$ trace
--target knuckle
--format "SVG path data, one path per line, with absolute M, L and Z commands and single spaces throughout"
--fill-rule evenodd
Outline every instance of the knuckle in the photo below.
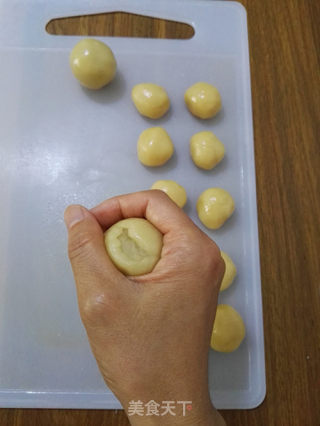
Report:
M 72 236 L 69 238 L 68 249 L 68 254 L 71 261 L 84 255 L 89 251 L 93 244 L 93 236 L 89 232 L 78 229 L 75 226 L 72 232 Z
M 153 189 L 151 190 L 150 191 L 150 195 L 155 199 L 158 201 L 170 199 L 166 193 L 162 190 L 158 189 Z
M 105 294 L 100 294 L 96 295 L 92 295 L 86 298 L 83 303 L 80 304 L 80 315 L 83 322 L 87 325 L 96 325 L 102 322 L 105 318 L 108 307 L 108 305 Z
M 222 269 L 224 272 L 224 262 L 221 256 L 220 250 L 216 244 L 211 240 L 209 240 L 204 244 L 202 253 L 201 255 L 206 265 L 206 267 L 210 272 L 221 273 Z

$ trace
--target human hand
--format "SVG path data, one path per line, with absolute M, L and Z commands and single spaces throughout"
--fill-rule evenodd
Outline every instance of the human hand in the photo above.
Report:
M 68 252 L 76 282 L 80 314 L 86 329 L 91 346 L 104 380 L 120 401 L 127 412 L 130 400 L 147 402 L 153 400 L 159 403 L 163 401 L 192 401 L 192 410 L 184 417 L 177 412 L 175 417 L 171 416 L 130 417 L 131 425 L 150 425 L 220 425 L 225 423 L 211 405 L 208 388 L 208 350 L 220 284 L 224 273 L 224 263 L 220 255 L 220 251 L 213 241 L 196 226 L 181 209 L 172 202 L 162 191 L 152 190 L 117 197 L 107 200 L 89 211 L 79 206 L 69 206 L 64 214 L 69 234 Z M 163 235 L 163 246 L 161 258 L 151 273 L 142 276 L 126 277 L 116 269 L 106 253 L 103 232 L 116 222 L 128 217 L 146 217 Z

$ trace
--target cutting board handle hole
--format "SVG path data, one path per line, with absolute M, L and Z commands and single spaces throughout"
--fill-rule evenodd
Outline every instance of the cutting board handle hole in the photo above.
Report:
M 62 17 L 50 20 L 46 26 L 46 31 L 51 35 L 96 36 L 131 37 L 174 39 L 191 39 L 195 33 L 194 27 L 186 23 L 135 14 L 123 12 L 111 12 L 107 13 L 80 16 Z

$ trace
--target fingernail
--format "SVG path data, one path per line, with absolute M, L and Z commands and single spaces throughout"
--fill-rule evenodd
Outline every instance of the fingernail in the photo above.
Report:
M 67 207 L 64 214 L 64 220 L 67 228 L 70 229 L 73 225 L 82 220 L 83 220 L 86 215 L 86 209 L 79 205 L 72 205 Z

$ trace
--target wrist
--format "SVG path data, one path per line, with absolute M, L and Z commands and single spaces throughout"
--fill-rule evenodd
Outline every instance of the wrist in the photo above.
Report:
M 131 426 L 226 426 L 225 422 L 219 413 L 211 406 L 210 410 L 205 413 L 200 414 L 200 412 L 188 413 L 184 416 L 180 413 L 176 413 L 176 415 L 169 415 L 169 414 L 162 416 L 161 414 L 157 415 L 145 415 L 141 416 L 135 415 L 131 416 L 127 413 L 129 421 Z
M 120 401 L 125 411 L 132 426 L 200 426 L 226 426 L 223 419 L 213 406 L 210 398 L 208 386 L 208 374 L 204 367 L 203 371 L 198 369 L 195 374 L 183 375 L 176 374 L 173 381 L 171 375 L 164 374 L 154 377 L 130 374 L 130 381 L 126 381 L 116 388 L 112 390 Z
M 145 398 L 136 397 L 123 400 L 121 402 L 130 422 L 131 426 L 184 426 L 225 426 L 224 420 L 213 406 L 208 393 L 204 395 L 199 392 L 193 397 L 181 399 L 168 395 L 164 398 L 153 397 L 149 395 Z

